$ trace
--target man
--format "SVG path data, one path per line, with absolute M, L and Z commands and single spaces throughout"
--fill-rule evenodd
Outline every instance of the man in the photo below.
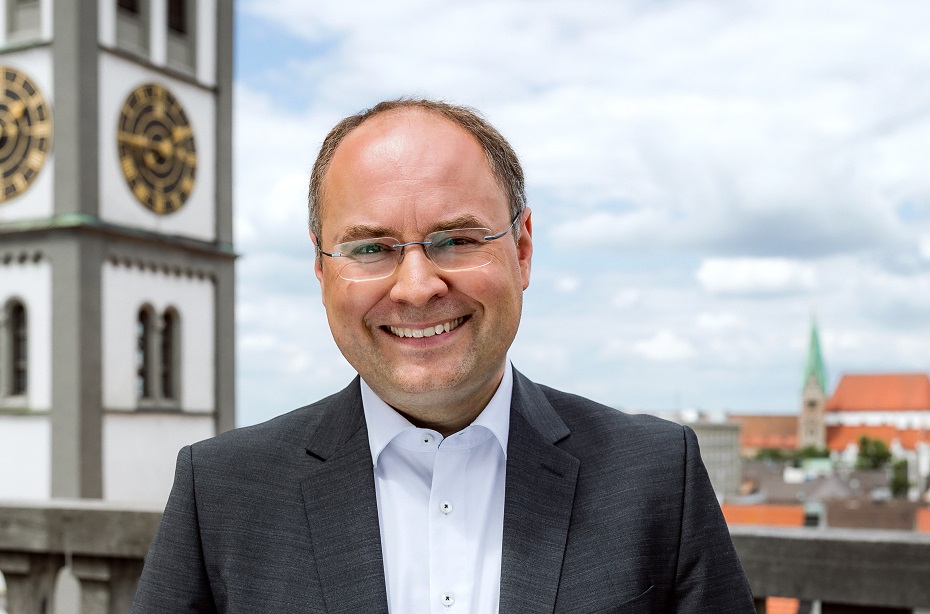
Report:
M 645 416 L 633 416 L 533 383 L 511 367 L 506 355 L 517 331 L 532 257 L 532 224 L 518 159 L 503 137 L 473 111 L 437 102 L 401 100 L 383 103 L 336 126 L 324 142 L 312 173 L 309 198 L 311 235 L 318 252 L 315 269 L 334 340 L 359 375 L 343 392 L 260 425 L 231 432 L 181 450 L 173 490 L 139 585 L 133 612 L 275 612 L 433 614 L 651 612 L 754 613 L 753 600 L 701 461 L 695 436 L 688 428 Z

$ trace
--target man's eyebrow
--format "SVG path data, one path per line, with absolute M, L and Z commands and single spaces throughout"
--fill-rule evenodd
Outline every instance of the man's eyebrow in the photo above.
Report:
M 350 226 L 343 230 L 336 243 L 342 243 L 357 240 L 384 237 L 391 237 L 398 238 L 393 230 L 383 226 L 376 226 L 361 224 Z M 436 223 L 428 232 L 444 231 L 462 228 L 486 228 L 486 223 L 476 216 L 471 214 L 464 214 L 453 218 Z
M 348 227 L 342 231 L 337 242 L 340 243 L 356 240 L 383 237 L 391 237 L 392 231 L 382 226 L 356 225 Z
M 482 228 L 486 227 L 486 223 L 481 220 L 477 217 L 471 214 L 464 214 L 454 218 L 437 223 L 432 229 L 432 231 L 439 231 L 452 230 L 462 228 Z

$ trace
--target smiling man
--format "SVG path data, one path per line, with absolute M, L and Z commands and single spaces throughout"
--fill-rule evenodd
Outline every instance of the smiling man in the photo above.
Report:
M 399 614 L 590 612 L 754 612 L 753 601 L 690 429 L 646 416 L 633 416 L 531 382 L 511 366 L 506 355 L 518 329 L 533 249 L 531 211 L 526 205 L 520 163 L 506 140 L 473 110 L 432 101 L 389 101 L 340 122 L 326 137 L 312 172 L 309 202 L 311 235 L 317 250 L 315 269 L 333 338 L 359 377 L 338 394 L 260 425 L 231 432 L 181 450 L 173 490 L 141 579 L 133 612 L 373 612 Z

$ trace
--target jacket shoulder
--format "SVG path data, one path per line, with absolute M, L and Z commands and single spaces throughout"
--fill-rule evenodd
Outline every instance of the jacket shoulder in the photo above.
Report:
M 632 414 L 594 401 L 581 396 L 557 390 L 544 385 L 538 385 L 543 394 L 571 432 L 570 438 L 598 441 L 585 441 L 589 444 L 599 441 L 603 443 L 616 439 L 645 442 L 650 445 L 659 444 L 664 446 L 678 442 L 678 446 L 682 446 L 687 428 L 674 422 L 647 414 Z

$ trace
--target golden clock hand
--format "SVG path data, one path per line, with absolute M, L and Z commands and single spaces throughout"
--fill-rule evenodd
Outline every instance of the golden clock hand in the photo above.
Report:
M 164 158 L 169 158 L 173 156 L 174 152 L 174 146 L 171 141 L 167 140 L 162 140 L 153 143 L 153 149 Z
M 124 132 L 119 132 L 118 137 L 119 141 L 128 145 L 139 148 L 152 148 L 151 140 L 143 135 Z
M 26 107 L 25 103 L 21 100 L 16 100 L 9 104 L 8 107 L 9 112 L 13 117 L 13 118 L 18 120 L 22 116 L 25 111 Z
M 185 126 L 174 126 L 171 131 L 171 140 L 176 144 L 180 141 L 188 137 L 192 134 L 192 130 L 190 126 Z

